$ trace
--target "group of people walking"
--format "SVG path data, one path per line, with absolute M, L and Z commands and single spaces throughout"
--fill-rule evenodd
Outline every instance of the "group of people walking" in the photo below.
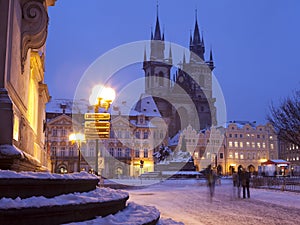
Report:
M 238 168 L 238 172 L 233 171 L 232 177 L 233 181 L 233 196 L 238 196 L 236 197 L 241 198 L 241 188 L 243 191 L 243 198 L 250 198 L 250 176 L 251 178 L 250 172 L 241 166 Z M 236 191 L 237 189 L 237 193 L 236 195 Z
M 233 169 L 232 173 L 233 187 L 233 197 L 236 197 L 241 198 L 241 191 L 243 195 L 242 197 L 245 198 L 250 198 L 250 176 L 251 178 L 250 172 L 241 166 L 240 167 L 239 165 L 237 173 Z M 207 184 L 209 192 L 209 195 L 211 202 L 214 195 L 215 187 L 218 177 L 214 170 L 212 168 L 210 164 L 206 169 L 205 173 L 206 175 Z

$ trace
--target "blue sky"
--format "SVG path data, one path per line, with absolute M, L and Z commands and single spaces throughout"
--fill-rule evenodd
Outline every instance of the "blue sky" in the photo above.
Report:
M 216 67 L 214 73 L 222 88 L 226 103 L 228 120 L 248 120 L 264 124 L 270 101 L 277 102 L 299 88 L 300 84 L 300 66 L 298 54 L 300 50 L 300 32 L 299 28 L 300 14 L 300 0 L 254 0 L 250 1 L 242 0 L 160 0 L 159 5 L 159 19 L 165 33 L 165 39 L 188 48 L 190 31 L 194 28 L 196 8 L 199 26 L 204 35 L 207 53 L 212 45 Z M 54 98 L 73 98 L 76 87 L 85 71 L 99 56 L 112 49 L 124 44 L 149 39 L 151 30 L 155 25 L 157 1 L 153 0 L 108 1 L 100 0 L 58 0 L 55 6 L 48 9 L 50 18 L 47 43 L 46 66 L 45 80 L 49 87 L 50 95 Z M 142 69 L 135 72 L 143 75 Z

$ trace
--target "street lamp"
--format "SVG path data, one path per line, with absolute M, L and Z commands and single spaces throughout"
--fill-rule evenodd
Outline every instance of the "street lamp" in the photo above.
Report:
M 114 100 L 116 95 L 114 89 L 100 85 L 96 85 L 92 90 L 92 94 L 90 96 L 89 100 L 90 104 L 94 106 L 94 111 L 95 113 L 99 113 L 99 108 L 104 108 L 104 109 L 106 113 L 111 104 Z M 96 138 L 96 151 L 95 170 L 97 176 L 98 174 L 98 161 L 99 153 L 98 138 Z
M 80 133 L 73 133 L 69 135 L 69 141 L 73 142 L 72 143 L 76 142 L 78 147 L 78 158 L 77 171 L 80 172 L 80 168 L 81 156 L 81 149 L 80 151 L 81 145 L 81 141 L 82 143 L 85 139 L 84 134 Z

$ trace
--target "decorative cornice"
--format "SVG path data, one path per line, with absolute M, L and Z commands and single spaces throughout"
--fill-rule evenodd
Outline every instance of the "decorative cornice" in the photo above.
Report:
M 47 33 L 48 21 L 49 20 L 48 15 L 46 9 L 44 5 L 44 0 L 22 0 L 21 3 L 22 14 L 21 35 L 21 68 L 22 74 L 24 71 L 24 67 L 27 57 L 27 53 L 30 48 L 35 49 L 42 47 L 45 43 L 47 37 Z

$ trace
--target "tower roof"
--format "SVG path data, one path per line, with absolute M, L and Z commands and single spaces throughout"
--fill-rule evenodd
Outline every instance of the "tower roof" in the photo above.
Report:
M 156 40 L 162 40 L 161 32 L 160 30 L 160 26 L 158 14 L 158 3 L 157 5 L 157 11 L 156 22 L 154 35 L 153 39 Z

